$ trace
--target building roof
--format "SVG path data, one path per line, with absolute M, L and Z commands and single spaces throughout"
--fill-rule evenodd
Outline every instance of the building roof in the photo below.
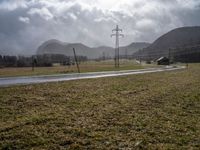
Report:
M 170 60 L 166 57 L 159 57 L 161 58 L 157 59 L 157 61 L 168 60 Z

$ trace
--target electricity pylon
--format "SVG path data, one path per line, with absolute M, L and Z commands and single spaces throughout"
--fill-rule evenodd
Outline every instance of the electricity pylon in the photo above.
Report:
M 114 29 L 111 31 L 116 33 L 112 34 L 111 33 L 111 37 L 115 36 L 116 37 L 115 50 L 115 59 L 114 57 L 115 61 L 115 67 L 118 68 L 119 68 L 119 39 L 120 37 L 124 37 L 124 35 L 119 33 L 122 32 L 122 29 L 119 29 L 118 24 L 115 29 Z

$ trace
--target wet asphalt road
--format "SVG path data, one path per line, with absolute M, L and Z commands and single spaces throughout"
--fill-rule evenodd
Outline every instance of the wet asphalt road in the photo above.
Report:
M 183 69 L 186 67 L 179 66 L 173 67 L 175 66 L 166 66 L 168 67 L 156 68 L 152 68 L 135 70 L 131 70 L 115 71 L 98 72 L 86 73 L 82 73 L 64 74 L 51 75 L 33 76 L 14 77 L 12 77 L 0 78 L 0 87 L 6 87 L 16 85 L 37 84 L 35 83 L 38 83 L 54 82 L 63 81 L 73 80 L 86 79 L 97 78 L 106 77 L 110 77 L 127 75 L 140 74 L 158 72 L 167 71 L 171 71 L 176 70 Z

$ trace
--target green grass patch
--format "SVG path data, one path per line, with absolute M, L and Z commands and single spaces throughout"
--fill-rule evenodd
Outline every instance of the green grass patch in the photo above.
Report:
M 188 69 L 176 71 L 127 76 L 92 79 L 62 82 L 9 87 L 5 88 L 0 88 L 0 149 L 182 149 L 200 149 L 200 64 L 190 65 Z

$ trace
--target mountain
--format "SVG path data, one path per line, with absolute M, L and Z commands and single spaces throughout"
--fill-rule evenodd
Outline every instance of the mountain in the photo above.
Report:
M 54 54 L 55 52 L 55 54 L 59 53 L 62 54 L 66 53 L 66 50 L 68 43 L 66 43 L 59 41 L 55 39 L 50 39 L 52 40 L 49 40 L 45 42 L 38 47 L 37 54 L 44 54 L 49 53 Z
M 114 48 L 107 46 L 101 46 L 97 47 L 91 48 L 94 49 L 92 50 L 99 53 L 97 54 L 96 58 L 104 56 L 107 57 L 113 57 L 114 55 L 114 51 L 115 53 Z
M 44 54 L 61 54 L 69 56 L 73 56 L 73 48 L 75 48 L 76 52 L 77 55 L 86 56 L 89 58 L 96 58 L 101 56 L 104 51 L 109 53 L 109 55 L 111 55 L 113 50 L 113 48 L 109 47 L 101 47 L 91 48 L 81 43 L 66 43 L 58 41 L 53 39 L 45 42 L 40 46 L 39 47 L 37 51 L 37 54 L 41 55 Z
M 184 48 L 188 48 L 188 47 L 200 45 L 200 27 L 198 26 L 194 26 L 196 27 L 185 27 L 177 28 L 165 34 L 160 37 L 154 42 L 149 46 L 141 51 L 140 50 L 140 55 L 144 55 L 143 56 L 147 55 L 151 57 L 153 57 L 168 56 L 169 52 L 169 49 L 173 49 L 173 52 L 176 53 Z M 139 55 L 139 52 L 136 52 L 135 55 Z
M 135 52 L 141 49 L 148 47 L 150 44 L 151 43 L 140 42 L 137 42 L 133 43 L 129 44 L 131 45 L 120 47 L 120 53 L 121 55 L 125 55 L 128 54 L 126 55 L 131 55 Z
M 87 56 L 89 58 L 98 58 L 104 56 L 109 57 L 113 57 L 115 52 L 114 48 L 106 46 L 94 47 L 92 48 L 85 45 L 81 43 L 68 43 L 62 42 L 54 39 L 45 42 L 40 46 L 39 47 L 37 51 L 37 54 L 41 55 L 42 54 L 63 54 L 69 56 L 73 56 L 73 52 L 72 49 L 75 48 L 76 50 L 77 55 Z M 127 46 L 121 47 L 120 48 L 120 54 L 123 55 L 127 52 L 128 55 L 132 55 L 133 52 L 137 51 L 137 50 L 148 46 L 150 44 L 141 42 L 142 43 L 133 43 Z

